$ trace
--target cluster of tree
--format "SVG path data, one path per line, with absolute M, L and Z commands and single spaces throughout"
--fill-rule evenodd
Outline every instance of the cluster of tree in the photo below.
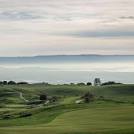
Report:
M 40 94 L 40 100 L 46 102 L 47 101 L 51 102 L 55 102 L 59 99 L 55 96 L 48 96 L 47 94 L 43 93 L 44 94 Z
M 58 97 L 56 96 L 49 96 L 45 93 L 41 93 L 39 96 L 39 100 L 36 100 L 30 101 L 26 104 L 31 105 L 37 105 L 42 104 L 45 103 L 43 104 L 53 103 L 57 101 L 58 99 Z
M 88 82 L 86 83 L 81 82 L 79 83 L 74 84 L 76 83 L 70 83 L 70 85 L 74 85 L 83 86 L 87 86 L 85 85 L 90 86 L 93 84 L 90 82 Z
M 91 86 L 93 84 L 91 82 L 87 82 L 87 86 Z
M 83 86 L 87 84 L 80 82 L 82 83 L 77 83 L 78 86 Z
M 86 82 L 88 83 L 77 83 L 77 85 L 81 86 L 85 85 L 90 86 L 93 84 L 90 82 Z
M 9 81 L 0 81 L 0 85 L 13 85 L 26 84 L 30 84 L 27 82 L 21 82 Z
M 88 92 L 86 93 L 80 98 L 84 99 L 84 102 L 87 103 L 88 103 L 94 100 L 95 97 L 92 93 Z
M 40 94 L 40 100 L 42 101 L 46 101 L 48 98 L 46 94 L 44 93 L 45 94 Z
M 102 86 L 107 85 L 112 85 L 117 84 L 121 84 L 123 83 L 118 83 L 113 81 L 109 81 L 101 84 Z

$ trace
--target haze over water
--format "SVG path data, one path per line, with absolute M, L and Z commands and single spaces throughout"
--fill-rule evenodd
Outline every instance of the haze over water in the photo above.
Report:
M 60 83 L 81 82 L 85 82 L 90 81 L 92 82 L 95 77 L 98 77 L 102 79 L 102 81 L 115 81 L 125 83 L 133 83 L 134 81 L 134 56 L 103 56 L 87 55 L 83 56 L 78 55 L 80 56 L 48 56 L 26 57 L 4 58 L 0 58 L 0 80 L 13 80 L 18 81 L 39 82 Z

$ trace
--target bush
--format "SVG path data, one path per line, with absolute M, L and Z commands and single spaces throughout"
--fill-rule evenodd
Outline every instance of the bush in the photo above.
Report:
M 94 95 L 89 92 L 88 92 L 83 95 L 85 96 L 82 96 L 82 99 L 84 99 L 84 102 L 87 103 L 88 103 L 94 100 Z
M 24 84 L 30 84 L 27 82 L 18 82 L 17 84 L 19 85 Z
M 0 85 L 3 85 L 3 83 L 4 82 L 0 81 Z
M 113 81 L 109 81 L 101 84 L 103 85 L 101 86 L 106 85 L 112 85 L 117 84 L 121 84 L 123 83 L 118 83 Z
M 3 85 L 7 85 L 9 83 L 7 81 L 3 81 Z
M 9 119 L 13 118 L 11 115 L 7 114 L 5 115 L 3 115 L 2 119 Z
M 93 84 L 91 82 L 87 82 L 87 86 L 91 86 Z
M 86 84 L 84 83 L 77 83 L 78 86 L 84 86 Z
M 20 117 L 27 117 L 32 116 L 32 113 L 28 112 L 22 112 L 21 114 L 20 112 Z
M 41 94 L 40 97 L 41 102 L 42 101 L 46 101 L 47 99 L 47 95 L 45 94 Z
M 11 85 L 15 85 L 17 83 L 14 81 L 10 81 L 6 84 Z

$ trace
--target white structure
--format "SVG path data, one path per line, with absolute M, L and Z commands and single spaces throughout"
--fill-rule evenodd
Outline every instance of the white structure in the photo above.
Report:
M 100 78 L 95 78 L 94 81 L 94 86 L 101 86 L 101 82 Z
M 76 100 L 75 103 L 78 104 L 82 103 L 84 101 L 82 100 Z

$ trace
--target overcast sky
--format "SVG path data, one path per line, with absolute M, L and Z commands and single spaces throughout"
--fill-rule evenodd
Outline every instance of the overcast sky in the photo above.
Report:
M 134 54 L 134 0 L 0 0 L 0 56 L 23 56 L 40 55 L 63 54 Z

